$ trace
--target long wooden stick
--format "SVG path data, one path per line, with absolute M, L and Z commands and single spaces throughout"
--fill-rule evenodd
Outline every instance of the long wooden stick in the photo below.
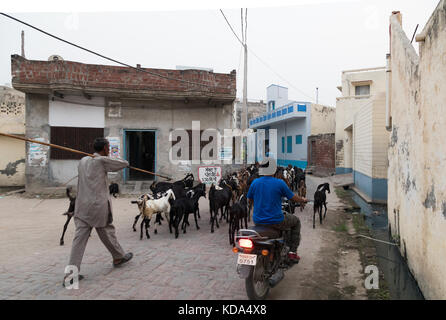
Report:
M 27 138 L 9 134 L 4 133 L 0 133 L 1 136 L 3 136 L 16 139 L 38 144 L 45 145 L 50 147 L 59 149 L 75 153 L 85 155 L 85 156 L 96 157 L 92 154 L 88 153 L 74 149 L 57 145 L 49 143 L 39 141 Z M 169 180 L 171 180 L 171 178 L 166 176 L 154 173 L 149 171 L 134 167 L 130 166 L 129 165 L 129 169 L 130 169 L 157 176 Z

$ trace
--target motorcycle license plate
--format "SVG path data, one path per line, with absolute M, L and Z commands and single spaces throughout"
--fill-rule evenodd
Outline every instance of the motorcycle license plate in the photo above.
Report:
M 257 255 L 253 254 L 247 254 L 239 253 L 237 263 L 243 265 L 247 265 L 254 266 L 256 265 L 256 261 Z

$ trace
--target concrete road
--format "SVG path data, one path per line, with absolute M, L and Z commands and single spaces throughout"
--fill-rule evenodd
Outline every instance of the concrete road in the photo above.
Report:
M 85 253 L 81 272 L 86 278 L 80 282 L 79 290 L 68 290 L 62 287 L 63 273 L 69 256 L 74 230 L 74 222 L 70 223 L 65 238 L 65 246 L 59 246 L 59 239 L 66 216 L 60 215 L 68 209 L 68 199 L 56 199 L 46 200 L 39 204 L 40 199 L 28 199 L 17 196 L 9 196 L 0 199 L 0 299 L 247 299 L 243 280 L 239 279 L 235 269 L 236 255 L 232 253 L 228 240 L 228 224 L 222 223 L 215 233 L 210 234 L 208 199 L 201 199 L 200 206 L 201 215 L 200 230 L 196 230 L 193 222 L 185 235 L 181 233 L 177 240 L 169 233 L 167 223 L 158 228 L 158 234 L 154 234 L 152 225 L 149 231 L 152 238 L 139 240 L 139 232 L 133 232 L 131 227 L 138 208 L 130 203 L 130 198 L 113 199 L 115 225 L 118 238 L 124 249 L 134 253 L 134 259 L 121 268 L 113 268 L 111 256 L 93 231 Z M 335 218 L 334 212 L 342 206 L 333 191 L 328 197 L 329 207 L 326 224 L 312 229 L 312 205 L 308 205 L 303 212 L 295 209 L 302 222 L 302 240 L 299 251 L 302 261 L 286 273 L 286 277 L 270 294 L 270 299 L 318 299 L 337 298 L 336 233 L 329 227 Z M 316 185 L 328 179 L 307 176 L 308 198 L 312 199 Z

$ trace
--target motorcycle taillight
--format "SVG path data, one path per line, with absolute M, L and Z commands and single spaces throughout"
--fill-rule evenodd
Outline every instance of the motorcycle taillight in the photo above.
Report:
M 248 239 L 239 239 L 239 246 L 242 248 L 247 249 L 251 249 L 253 248 L 253 244 L 252 240 Z

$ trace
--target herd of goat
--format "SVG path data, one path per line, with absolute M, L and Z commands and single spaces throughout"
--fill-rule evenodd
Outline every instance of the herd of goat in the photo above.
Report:
M 177 239 L 179 235 L 179 229 L 185 234 L 189 221 L 189 215 L 193 213 L 196 229 L 200 229 L 197 219 L 200 219 L 199 202 L 201 197 L 206 198 L 206 185 L 202 183 L 195 183 L 193 173 L 188 173 L 183 179 L 175 182 L 154 182 L 150 187 L 150 192 L 142 195 L 136 200 L 130 202 L 138 205 L 139 214 L 135 217 L 132 228 L 136 232 L 137 221 L 141 218 L 140 229 L 140 239 L 143 239 L 143 230 L 145 229 L 146 238 L 150 239 L 149 230 L 150 222 L 154 220 L 154 233 L 157 234 L 157 224 L 161 226 L 161 221 L 166 220 L 168 224 L 170 233 L 174 232 Z M 211 230 L 213 234 L 215 225 L 219 229 L 219 223 L 225 220 L 229 225 L 229 242 L 233 245 L 234 234 L 244 225 L 247 229 L 252 209 L 248 204 L 247 195 L 250 185 L 259 175 L 258 165 L 252 165 L 246 168 L 228 175 L 220 181 L 218 185 L 212 184 L 208 192 Z M 291 190 L 302 197 L 306 197 L 306 185 L 305 172 L 300 168 L 288 166 L 289 167 L 278 167 L 274 176 L 285 181 Z M 315 216 L 317 212 L 321 223 L 327 212 L 325 191 L 330 192 L 329 184 L 325 183 L 318 186 L 314 196 L 313 229 L 315 225 Z M 68 224 L 74 212 L 75 197 L 71 195 L 71 190 L 67 188 L 67 194 L 70 200 L 70 207 L 66 213 L 67 217 L 60 243 L 63 246 L 63 238 Z M 288 202 L 289 213 L 294 213 L 296 205 Z M 117 193 L 117 186 L 110 186 L 110 193 Z M 322 216 L 322 207 L 325 207 L 325 212 Z M 300 205 L 300 210 L 303 211 L 303 205 Z

